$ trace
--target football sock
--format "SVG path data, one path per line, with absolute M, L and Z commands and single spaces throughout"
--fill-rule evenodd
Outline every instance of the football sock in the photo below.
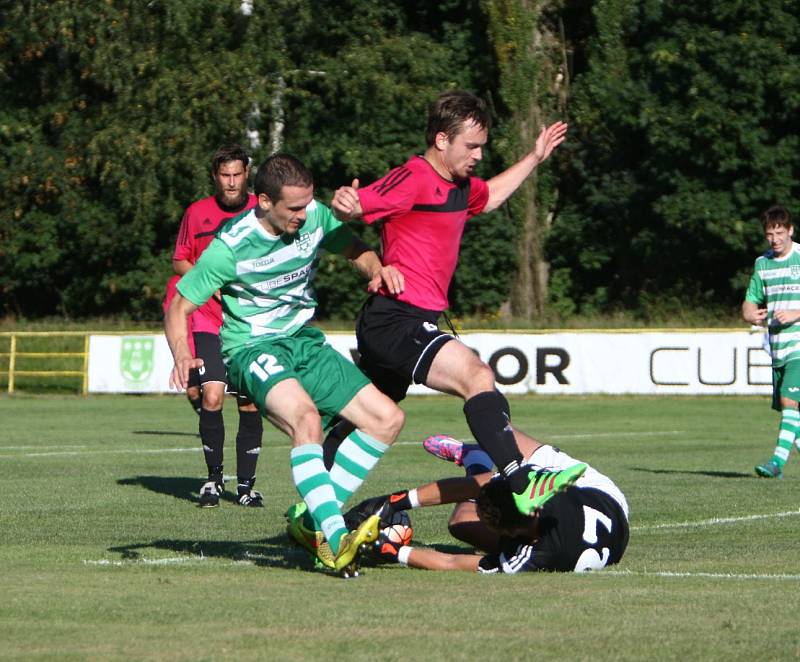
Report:
M 777 443 L 771 461 L 782 469 L 788 460 L 791 449 L 794 443 L 800 428 L 800 412 L 796 409 L 783 409 L 781 419 Z
M 528 470 L 520 470 L 523 459 L 517 447 L 510 421 L 510 408 L 505 397 L 497 391 L 487 391 L 474 396 L 465 402 L 463 410 L 469 427 L 477 442 L 507 479 L 512 490 L 516 493 L 522 493 L 528 485 Z
M 256 473 L 256 467 L 261 449 L 263 426 L 261 415 L 258 411 L 243 411 L 239 410 L 239 426 L 236 439 L 237 467 L 237 472 L 239 483 L 244 483 L 248 479 L 253 478 Z
M 335 424 L 329 430 L 323 444 L 323 458 L 326 469 L 330 471 L 334 464 L 336 454 L 340 445 L 344 440 L 355 428 L 350 422 L 337 417 Z
M 197 398 L 190 398 L 189 401 L 192 408 L 198 415 L 201 413 L 202 405 L 202 396 L 198 396 Z
M 467 476 L 482 474 L 491 472 L 493 464 L 491 459 L 487 453 L 477 445 L 465 445 L 462 456 L 462 465 L 465 470 Z
M 389 447 L 388 445 L 359 430 L 353 430 L 344 440 L 338 448 L 333 465 L 330 471 L 330 479 L 335 489 L 337 502 L 341 507 L 347 500 L 361 485 L 368 474 Z
M 222 411 L 212 411 L 202 408 L 200 412 L 199 427 L 199 432 L 205 456 L 205 460 L 208 467 L 218 466 L 223 464 L 223 451 L 225 432 Z
M 341 539 L 347 532 L 343 517 L 336 499 L 336 493 L 322 458 L 323 451 L 321 445 L 312 443 L 294 447 L 290 453 L 292 476 L 297 489 L 307 506 L 314 520 L 315 529 L 322 531 L 334 554 L 338 553 Z

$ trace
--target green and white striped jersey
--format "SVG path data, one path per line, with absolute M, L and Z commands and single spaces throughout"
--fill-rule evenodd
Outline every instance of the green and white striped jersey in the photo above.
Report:
M 318 251 L 322 249 L 338 253 L 351 244 L 353 236 L 350 230 L 334 217 L 330 209 L 313 199 L 306 209 L 306 222 L 294 236 L 283 234 L 277 237 L 267 232 L 256 217 L 254 209 L 229 221 L 222 227 L 191 270 L 179 281 L 177 288 L 181 295 L 196 305 L 202 305 L 219 289 L 222 296 L 223 322 L 220 335 L 223 355 L 229 356 L 239 348 L 259 339 L 292 335 L 313 317 L 317 303 L 311 283 L 319 261 Z
M 774 320 L 775 311 L 784 310 L 800 311 L 800 244 L 793 242 L 791 252 L 784 258 L 775 258 L 771 249 L 756 259 L 754 271 L 747 290 L 745 300 L 761 306 L 766 305 L 768 313 L 767 320 L 773 366 L 779 367 L 790 361 L 800 359 L 800 322 L 784 326 Z

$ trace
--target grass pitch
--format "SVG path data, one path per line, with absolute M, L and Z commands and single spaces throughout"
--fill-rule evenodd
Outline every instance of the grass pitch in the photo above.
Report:
M 197 420 L 182 396 L 128 397 L 0 396 L 0 457 L 4 471 L 0 487 L 0 558 L 3 592 L 0 602 L 0 659 L 344 660 L 459 659 L 633 660 L 656 659 L 786 659 L 800 657 L 798 541 L 800 537 L 800 460 L 793 455 L 783 481 L 756 479 L 751 469 L 770 456 L 778 420 L 765 398 L 523 397 L 510 399 L 515 425 L 608 473 L 626 493 L 631 509 L 632 538 L 621 565 L 586 575 L 528 573 L 511 577 L 427 572 L 392 566 L 366 568 L 358 579 L 347 581 L 313 570 L 308 558 L 285 537 L 282 513 L 297 498 L 290 479 L 287 439 L 267 425 L 257 487 L 267 497 L 264 510 L 240 508 L 230 495 L 217 510 L 198 509 L 195 501 L 205 470 L 196 432 Z M 459 473 L 456 467 L 427 456 L 418 442 L 432 432 L 469 436 L 457 399 L 433 396 L 405 401 L 407 423 L 399 443 L 379 464 L 355 500 Z M 416 543 L 451 550 L 461 548 L 447 533 L 448 506 L 411 512 Z M 235 473 L 235 406 L 226 404 L 228 474 Z

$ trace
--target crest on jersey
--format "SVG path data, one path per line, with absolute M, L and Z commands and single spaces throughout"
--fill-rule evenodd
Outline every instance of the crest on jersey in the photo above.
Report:
M 790 277 L 795 280 L 800 278 L 800 265 L 792 265 L 790 268 Z
M 120 372 L 125 379 L 131 382 L 141 382 L 146 380 L 150 375 L 153 369 L 155 344 L 154 337 L 124 337 L 122 341 L 120 359 Z
M 311 234 L 307 233 L 298 233 L 295 243 L 299 255 L 303 257 L 308 257 L 312 251 L 312 247 Z

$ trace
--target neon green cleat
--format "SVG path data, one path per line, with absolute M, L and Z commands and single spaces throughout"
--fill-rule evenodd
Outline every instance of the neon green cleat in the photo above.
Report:
M 319 547 L 317 555 L 326 567 L 332 567 L 338 572 L 343 572 L 345 576 L 357 576 L 357 558 L 363 544 L 368 545 L 378 539 L 380 524 L 380 512 L 369 517 L 362 522 L 357 529 L 344 535 L 341 539 L 338 553 L 334 555 L 327 541 L 322 543 Z
M 529 515 L 542 506 L 552 497 L 559 492 L 564 490 L 571 485 L 583 475 L 588 467 L 583 462 L 559 471 L 551 471 L 544 469 L 529 472 L 529 484 L 525 491 L 520 494 L 513 493 L 513 497 L 518 509 L 522 514 Z
M 321 531 L 311 530 L 306 527 L 304 523 L 304 516 L 307 510 L 307 506 L 304 502 L 300 502 L 293 505 L 286 511 L 285 516 L 287 520 L 287 533 L 291 539 L 306 550 L 315 559 L 315 565 L 323 565 L 330 568 L 334 567 L 332 563 L 328 565 L 319 553 L 320 546 L 324 543 L 324 536 Z

